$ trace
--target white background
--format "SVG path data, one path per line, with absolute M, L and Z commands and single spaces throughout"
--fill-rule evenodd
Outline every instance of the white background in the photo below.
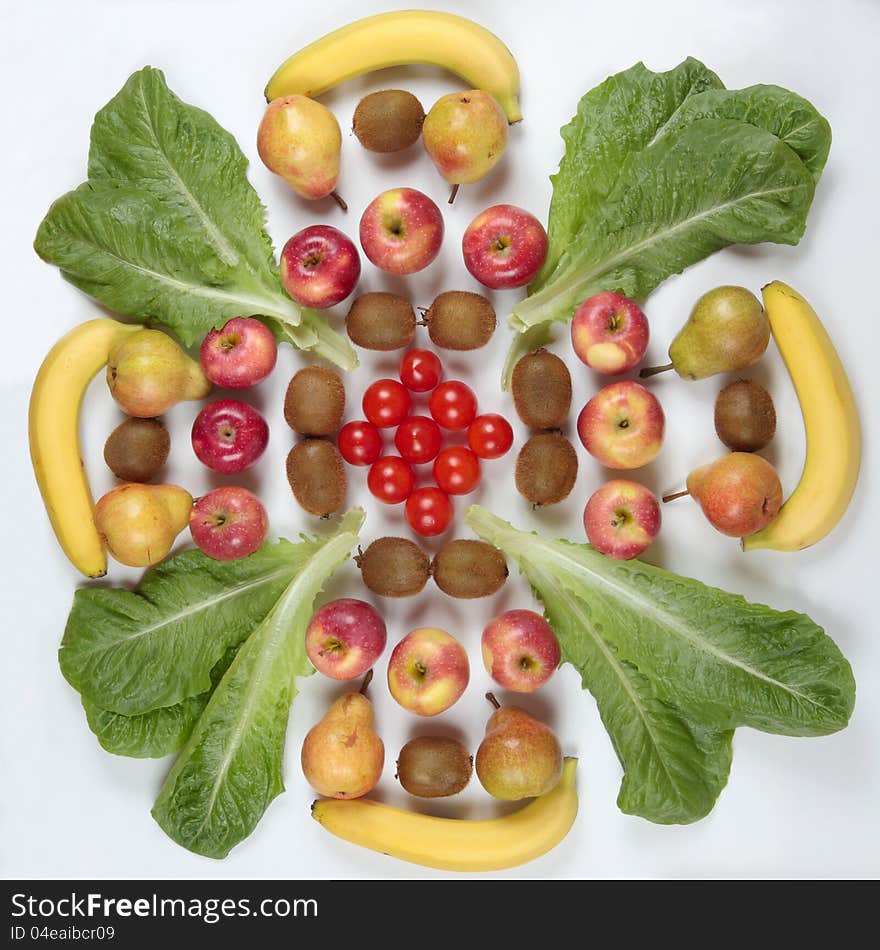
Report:
M 476 289 L 460 259 L 460 234 L 475 212 L 500 200 L 522 205 L 544 218 L 562 145 L 558 133 L 586 89 L 639 60 L 660 71 L 691 55 L 701 58 L 731 87 L 775 82 L 804 94 L 830 119 L 835 136 L 801 246 L 730 249 L 666 282 L 645 305 L 653 329 L 648 358 L 657 363 L 698 295 L 719 283 L 741 283 L 755 290 L 776 277 L 803 291 L 824 318 L 850 374 L 862 415 L 866 455 L 852 508 L 831 537 L 801 554 L 741 553 L 736 542 L 714 532 L 688 498 L 665 509 L 663 533 L 648 559 L 779 608 L 802 609 L 827 628 L 853 665 L 859 689 L 850 728 L 832 737 L 806 740 L 737 731 L 731 780 L 710 817 L 689 827 L 660 827 L 620 813 L 614 805 L 621 772 L 592 700 L 568 666 L 524 705 L 553 724 L 567 753 L 579 755 L 580 816 L 561 847 L 508 877 L 854 877 L 879 873 L 880 642 L 876 586 L 878 377 L 877 244 L 877 49 L 880 7 L 874 2 L 633 2 L 445 2 L 495 30 L 512 48 L 522 69 L 524 122 L 511 130 L 508 153 L 490 178 L 463 190 L 451 210 L 444 203 L 447 189 L 420 148 L 385 159 L 366 153 L 347 131 L 355 103 L 366 92 L 395 85 L 415 91 L 426 105 L 462 84 L 441 70 L 401 68 L 357 80 L 325 97 L 345 131 L 340 189 L 351 205 L 347 218 L 329 202 L 307 205 L 260 165 L 254 144 L 265 81 L 284 56 L 330 29 L 395 4 L 255 2 L 78 2 L 3 4 L 1 240 L 4 333 L 2 439 L 5 455 L 2 501 L 3 650 L 0 666 L 2 788 L 0 871 L 7 877 L 356 878 L 445 876 L 352 847 L 324 833 L 309 817 L 310 792 L 298 767 L 301 739 L 341 687 L 317 675 L 302 682 L 288 731 L 285 793 L 272 804 L 253 836 L 221 863 L 189 854 L 167 839 L 148 814 L 169 763 L 118 759 L 103 752 L 88 731 L 78 700 L 59 672 L 56 652 L 78 578 L 54 543 L 30 470 L 26 436 L 27 395 L 41 358 L 58 336 L 100 310 L 34 255 L 30 244 L 49 202 L 84 179 L 91 118 L 134 70 L 148 63 L 163 68 L 171 88 L 233 132 L 251 161 L 250 177 L 265 202 L 276 246 L 305 224 L 325 220 L 355 235 L 360 211 L 377 192 L 399 184 L 423 188 L 443 206 L 448 232 L 441 258 L 419 277 L 395 284 L 366 263 L 361 289 L 402 288 L 423 306 L 441 289 Z M 523 581 L 514 577 L 493 601 L 452 602 L 430 585 L 418 599 L 383 605 L 391 641 L 371 690 L 388 756 L 378 792 L 394 802 L 404 800 L 393 777 L 396 752 L 412 733 L 456 729 L 475 750 L 490 708 L 481 696 L 490 684 L 479 660 L 479 631 L 495 612 L 532 603 Z M 462 701 L 437 721 L 420 721 L 395 705 L 382 681 L 391 644 L 424 621 L 447 628 L 467 644 L 473 680 Z M 712 426 L 712 402 L 724 378 L 688 384 L 670 375 L 652 385 L 666 409 L 668 437 L 658 462 L 641 474 L 654 490 L 675 490 L 691 468 L 723 452 Z M 321 526 L 301 513 L 289 494 L 282 461 L 293 439 L 280 413 L 284 385 L 303 359 L 285 346 L 272 379 L 247 397 L 265 411 L 272 433 L 269 452 L 245 482 L 259 492 L 270 512 L 273 533 L 289 536 Z M 517 523 L 583 541 L 582 505 L 602 480 L 602 471 L 578 445 L 582 471 L 568 503 L 534 516 L 512 487 L 512 457 L 486 465 L 483 487 L 472 497 Z M 795 486 L 803 459 L 803 431 L 793 390 L 773 344 L 753 376 L 771 387 L 779 415 L 778 435 L 767 454 L 777 464 L 786 492 Z M 496 384 L 509 333 L 503 321 L 489 349 L 446 359 L 448 375 L 465 377 L 478 389 L 482 411 L 514 412 Z M 101 458 L 102 442 L 121 417 L 100 379 L 88 392 L 83 419 L 84 453 L 97 495 L 113 485 Z M 193 457 L 187 433 L 197 406 L 183 403 L 167 415 L 174 442 L 167 478 L 198 494 L 215 482 Z M 369 505 L 363 539 L 406 531 L 400 511 L 379 511 L 365 493 L 363 470 L 351 470 L 349 500 Z M 351 419 L 368 380 L 393 373 L 394 361 L 365 353 L 362 368 L 347 379 Z M 553 345 L 574 371 L 576 393 L 571 418 L 601 383 L 573 359 L 566 333 Z M 496 810 L 476 781 L 458 800 L 438 805 L 437 813 L 482 816 Z M 366 596 L 352 566 L 338 573 L 330 593 Z M 109 581 L 130 582 L 138 573 L 112 566 Z M 516 293 L 494 298 L 502 321 Z M 455 533 L 466 536 L 460 502 Z

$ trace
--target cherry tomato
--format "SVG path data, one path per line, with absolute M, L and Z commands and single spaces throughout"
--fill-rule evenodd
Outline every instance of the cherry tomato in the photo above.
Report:
M 399 456 L 384 456 L 372 464 L 368 473 L 368 489 L 377 500 L 387 504 L 397 504 L 407 499 L 413 491 L 415 483 L 415 475 L 410 465 Z
M 407 417 L 410 407 L 410 396 L 406 388 L 399 381 L 392 379 L 380 379 L 370 385 L 364 393 L 362 404 L 364 413 L 369 421 L 379 428 L 385 428 L 397 426 Z
M 468 443 L 475 455 L 482 459 L 495 459 L 501 457 L 511 448 L 513 441 L 513 430 L 509 423 L 499 414 L 484 414 L 476 417 L 469 427 L 467 435 Z
M 429 391 L 435 388 L 443 375 L 442 365 L 438 356 L 429 350 L 419 349 L 409 350 L 403 357 L 399 369 L 399 374 L 401 381 L 408 390 L 421 393 Z
M 476 397 L 472 389 L 462 382 L 454 380 L 440 383 L 430 396 L 429 405 L 430 412 L 435 421 L 444 428 L 452 430 L 459 430 L 467 428 L 476 417 L 477 403 Z
M 452 503 L 447 495 L 438 488 L 431 486 L 418 489 L 411 493 L 407 500 L 405 508 L 405 517 L 413 531 L 423 536 L 433 536 L 441 534 L 448 528 L 454 513 Z
M 382 450 L 382 438 L 377 428 L 370 422 L 358 420 L 350 422 L 343 426 L 338 435 L 338 445 L 339 451 L 345 461 L 352 465 L 364 466 L 370 465 L 378 459 Z
M 448 494 L 457 495 L 467 494 L 474 490 L 479 483 L 481 475 L 479 459 L 470 449 L 458 446 L 454 446 L 441 451 L 434 462 L 433 474 L 439 488 Z
M 442 434 L 436 422 L 431 418 L 424 416 L 413 416 L 401 423 L 395 434 L 395 444 L 400 455 L 408 462 L 412 464 L 420 464 L 428 462 L 435 458 L 440 450 L 442 443 Z

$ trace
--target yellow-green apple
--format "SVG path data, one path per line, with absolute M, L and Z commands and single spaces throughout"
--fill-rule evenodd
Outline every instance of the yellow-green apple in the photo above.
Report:
M 259 499 L 247 489 L 237 486 L 223 486 L 208 492 L 197 500 L 190 513 L 189 522 L 190 531 L 196 545 L 211 558 L 224 561 L 238 559 L 254 553 L 262 544 L 268 531 L 268 519 L 266 511 Z
M 209 402 L 197 415 L 191 431 L 191 440 L 195 454 L 203 464 L 214 471 L 226 474 L 242 472 L 252 466 L 263 453 L 268 443 L 269 429 L 266 420 L 253 406 L 237 400 L 226 399 Z
M 274 335 L 265 323 L 255 317 L 237 317 L 227 321 L 221 329 L 212 329 L 205 338 L 200 348 L 200 360 L 205 374 L 215 385 L 235 389 L 247 388 L 255 385 L 267 377 L 275 366 L 277 355 L 277 345 Z
M 361 245 L 367 257 L 375 266 L 388 273 L 399 275 L 412 274 L 428 266 L 436 257 L 441 247 L 444 231 L 443 218 L 437 205 L 425 194 L 413 188 L 397 188 L 383 192 L 368 205 L 361 218 L 359 232 Z
M 663 410 L 655 396 L 638 382 L 627 380 L 607 385 L 592 397 L 580 412 L 577 424 L 578 434 L 583 445 L 601 464 L 613 469 L 633 469 L 646 465 L 654 459 L 660 450 L 664 438 L 665 420 Z
M 588 501 L 583 516 L 585 530 L 590 544 L 601 553 L 613 558 L 625 560 L 639 556 L 653 541 L 659 532 L 661 524 L 660 506 L 657 498 L 647 487 L 631 480 L 621 479 L 611 479 L 595 491 Z
M 282 284 L 289 295 L 303 306 L 318 309 L 331 307 L 340 302 L 354 290 L 361 273 L 360 259 L 356 246 L 346 235 L 334 227 L 326 225 L 312 225 L 293 235 L 285 244 L 281 252 L 280 269 Z
M 631 370 L 643 359 L 649 340 L 649 325 L 644 313 L 636 303 L 620 294 L 608 290 L 589 297 L 577 308 L 571 323 L 571 340 L 574 351 L 582 362 L 597 372 L 610 375 L 617 375 Z
M 434 716 L 446 710 L 456 702 L 465 690 L 469 680 L 469 665 L 467 655 L 461 643 L 447 632 L 438 628 L 425 627 L 414 630 L 401 640 L 392 651 L 388 667 L 388 683 L 391 694 L 402 707 L 421 716 Z
M 483 285 L 493 289 L 507 289 L 520 287 L 530 282 L 540 269 L 547 254 L 548 242 L 545 230 L 536 217 L 523 209 L 509 204 L 494 205 L 478 214 L 468 226 L 463 236 L 462 249 L 465 264 L 469 272 Z
M 559 643 L 549 623 L 538 613 L 524 609 L 513 609 L 496 616 L 483 630 L 481 642 L 482 658 L 487 671 L 498 684 L 512 691 L 526 693 L 535 691 L 549 679 L 559 664 L 561 657 Z
M 361 600 L 352 598 L 340 598 L 323 605 L 313 616 L 306 630 L 306 652 L 311 662 L 318 671 L 331 678 L 339 680 L 349 680 L 359 677 L 372 667 L 385 648 L 387 637 L 386 625 L 376 610 L 369 604 Z

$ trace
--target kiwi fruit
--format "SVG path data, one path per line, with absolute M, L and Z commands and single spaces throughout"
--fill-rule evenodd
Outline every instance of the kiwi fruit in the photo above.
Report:
M 425 116 L 423 107 L 415 95 L 403 90 L 392 89 L 374 92 L 361 99 L 355 110 L 352 123 L 354 134 L 367 150 L 380 153 L 391 153 L 411 147 L 420 137 Z
M 473 772 L 473 759 L 464 745 L 457 739 L 441 736 L 421 736 L 408 741 L 401 750 L 396 763 L 396 777 L 407 792 L 414 796 L 426 798 L 446 797 L 457 794 L 467 786 Z
M 568 417 L 572 396 L 571 374 L 562 359 L 545 349 L 541 348 L 522 357 L 516 364 L 512 374 L 511 387 L 515 408 L 523 423 L 533 429 L 554 429 L 560 427 Z
M 774 404 L 769 392 L 758 383 L 742 379 L 726 385 L 717 395 L 714 410 L 714 420 L 716 432 L 720 440 L 733 451 L 753 452 L 762 449 L 772 440 L 776 429 L 776 414 Z
M 296 500 L 306 512 L 319 516 L 327 516 L 339 510 L 344 504 L 347 487 L 347 481 L 344 463 L 335 444 L 323 438 L 308 438 L 294 445 L 287 457 L 286 467 L 289 484 Z
M 480 598 L 494 594 L 502 587 L 508 575 L 507 563 L 501 552 L 491 544 L 480 540 L 459 539 L 449 541 L 434 555 L 431 572 L 437 585 L 447 595 L 462 599 Z
M 389 351 L 409 346 L 415 337 L 416 321 L 412 304 L 400 295 L 386 292 L 370 292 L 361 295 L 354 300 L 346 319 L 346 329 L 350 339 L 357 345 L 370 350 Z
M 384 537 L 373 541 L 356 559 L 364 583 L 372 592 L 385 597 L 404 597 L 416 595 L 424 588 L 430 574 L 430 562 L 428 556 L 411 540 L 399 537 Z
M 159 420 L 150 418 L 128 418 L 113 430 L 105 443 L 103 454 L 106 464 L 116 477 L 124 481 L 142 483 L 151 481 L 165 465 L 170 451 L 170 437 L 166 428 Z
M 519 453 L 515 467 L 515 481 L 518 491 L 534 506 L 547 506 L 557 504 L 566 498 L 574 486 L 578 469 L 577 454 L 569 441 L 558 432 L 541 432 L 533 435 L 523 446 Z
M 497 324 L 495 311 L 490 301 L 482 295 L 465 291 L 448 291 L 439 294 L 429 308 L 423 312 L 423 321 L 427 326 L 431 341 L 439 348 L 462 351 L 477 349 L 487 344 L 494 332 Z
M 312 437 L 324 437 L 333 435 L 340 428 L 345 404 L 345 389 L 340 375 L 335 370 L 319 366 L 307 366 L 295 373 L 287 387 L 284 404 L 284 417 L 290 427 L 301 436 Z

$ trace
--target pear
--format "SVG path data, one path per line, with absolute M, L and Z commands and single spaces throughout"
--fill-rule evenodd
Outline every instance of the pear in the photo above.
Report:
M 770 337 L 770 326 L 760 301 L 746 288 L 735 286 L 720 286 L 706 293 L 695 304 L 687 321 L 673 340 L 669 348 L 670 364 L 643 369 L 639 374 L 643 379 L 672 368 L 684 379 L 699 380 L 719 373 L 739 371 L 755 363 L 765 353 Z
M 553 789 L 561 778 L 563 759 L 559 742 L 551 729 L 517 706 L 500 706 L 492 693 L 487 693 L 486 697 L 496 707 L 487 724 L 484 738 L 477 751 L 475 765 L 478 777 L 485 790 L 496 798 L 512 801 L 539 796 Z
M 346 799 L 358 798 L 368 793 L 378 782 L 384 765 L 384 745 L 373 726 L 373 707 L 364 692 L 373 675 L 371 670 L 366 676 L 360 691 L 348 693 L 338 698 L 330 707 L 325 715 L 306 735 L 301 752 L 301 761 L 303 772 L 310 785 L 320 794 L 333 798 Z
M 158 563 L 168 554 L 178 534 L 188 525 L 193 499 L 189 492 L 175 485 L 150 485 L 135 483 L 126 483 L 113 489 L 102 497 L 96 505 L 94 514 L 96 526 L 113 558 L 123 564 L 135 567 L 145 567 Z
M 152 418 L 160 415 L 180 401 L 202 399 L 211 391 L 212 385 L 199 364 L 194 360 L 168 335 L 158 330 L 144 329 L 124 338 L 110 353 L 107 368 L 107 381 L 112 396 L 128 415 L 141 418 Z
M 335 191 L 340 169 L 341 133 L 337 120 L 331 111 L 321 104 L 304 95 L 291 95 L 276 99 L 269 103 L 258 129 L 257 146 L 260 157 L 268 169 L 281 177 L 304 199 L 315 200 L 330 196 L 346 211 L 348 206 Z
M 448 202 L 453 203 L 459 184 L 476 182 L 485 176 L 500 159 L 507 145 L 508 124 L 504 111 L 492 95 L 482 90 L 469 91 L 445 95 L 436 102 L 425 118 L 422 130 L 423 144 L 438 170 L 445 180 L 454 186 Z

